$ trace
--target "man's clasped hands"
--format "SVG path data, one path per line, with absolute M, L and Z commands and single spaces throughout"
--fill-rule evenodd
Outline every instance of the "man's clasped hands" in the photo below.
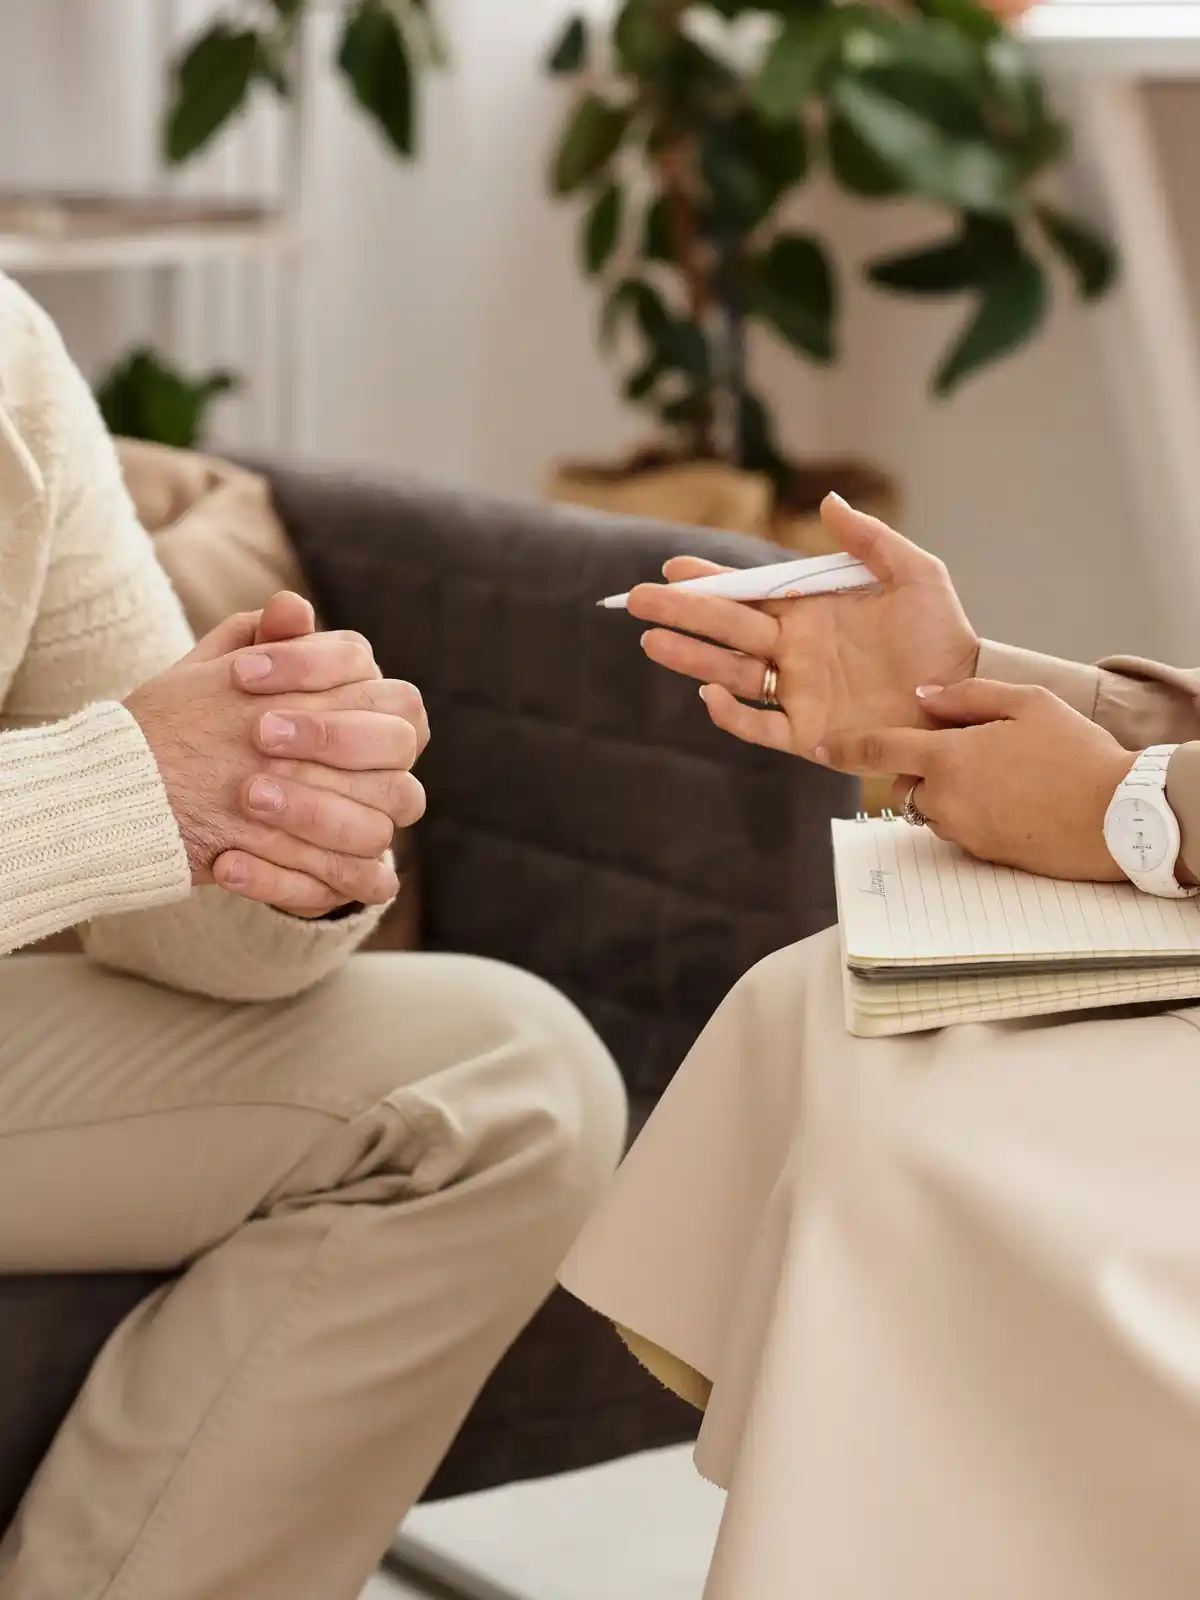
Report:
M 187 851 L 194 884 L 213 884 L 296 916 L 318 919 L 348 905 L 385 904 L 399 886 L 389 853 L 394 830 L 414 825 L 425 809 L 424 790 L 411 769 L 428 742 L 429 726 L 420 692 L 409 683 L 382 678 L 368 640 L 350 631 L 316 632 L 312 606 L 298 595 L 282 592 L 260 612 L 232 616 L 201 640 L 185 658 L 135 692 L 125 703 L 154 754 Z

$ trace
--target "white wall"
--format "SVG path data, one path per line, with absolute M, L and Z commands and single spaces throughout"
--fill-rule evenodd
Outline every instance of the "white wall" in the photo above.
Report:
M 621 413 L 592 338 L 594 304 L 574 265 L 575 216 L 543 199 L 541 174 L 563 91 L 542 79 L 538 64 L 566 0 L 443 0 L 458 68 L 430 94 L 425 161 L 414 170 L 397 167 L 323 74 L 314 116 L 313 215 L 315 243 L 305 281 L 303 445 L 314 453 L 523 493 L 535 490 L 545 461 L 558 453 L 608 454 L 636 435 L 637 419 Z M 1140 551 L 1141 535 L 1097 351 L 1106 311 L 1083 314 L 1064 302 L 1038 347 L 941 405 L 926 399 L 925 381 L 960 311 L 889 301 L 850 285 L 844 364 L 822 379 L 773 351 L 764 370 L 795 445 L 871 454 L 899 473 L 908 492 L 910 529 L 948 559 L 982 628 L 1035 646 L 1088 655 L 1112 648 L 1153 651 L 1163 636 L 1162 600 Z M 143 180 L 150 175 L 156 89 L 153 55 L 155 0 L 0 0 L 0 175 L 72 184 Z M 89 370 L 149 325 L 146 296 L 138 285 L 75 281 L 37 284 Z M 861 207 L 819 196 L 814 204 L 847 267 L 937 228 L 904 208 Z M 1180 89 L 1158 93 L 1155 103 L 1200 281 L 1200 204 L 1191 192 L 1191 152 L 1200 134 L 1200 99 Z M 250 438 L 254 413 L 247 407 L 226 413 L 223 437 Z M 211 354 L 220 360 L 245 353 L 221 348 L 217 317 Z

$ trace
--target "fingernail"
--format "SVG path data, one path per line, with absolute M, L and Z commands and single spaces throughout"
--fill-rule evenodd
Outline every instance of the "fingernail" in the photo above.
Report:
M 829 491 L 826 497 L 827 500 L 831 501 L 840 507 L 848 510 L 852 509 L 849 502 L 836 491 Z
M 829 750 L 821 744 L 813 750 L 813 757 L 814 761 L 820 764 L 828 764 L 829 760 Z
M 239 655 L 235 660 L 233 669 L 240 680 L 247 683 L 261 681 L 273 671 L 273 659 L 268 655 L 260 653 Z
M 701 699 L 707 704 L 708 698 L 708 691 L 707 686 L 701 686 L 698 692 Z
M 936 696 L 944 692 L 944 686 L 938 685 L 923 685 L 917 687 L 916 692 L 917 697 L 924 699 L 928 699 Z
M 245 886 L 249 877 L 247 867 L 240 861 L 231 862 L 224 870 L 222 881 L 225 887 L 237 889 Z
M 276 713 L 266 713 L 261 720 L 260 727 L 261 736 L 265 745 L 273 747 L 288 744 L 295 738 L 296 726 L 292 720 Z
M 283 810 L 286 803 L 284 792 L 278 785 L 269 779 L 257 776 L 253 781 L 248 792 L 248 800 L 251 809 L 264 812 L 276 813 Z

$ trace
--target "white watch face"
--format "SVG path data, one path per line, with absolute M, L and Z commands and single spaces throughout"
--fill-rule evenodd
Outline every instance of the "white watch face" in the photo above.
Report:
M 1134 874 L 1152 874 L 1166 863 L 1172 845 L 1166 822 L 1157 807 L 1143 799 L 1130 797 L 1118 801 L 1111 807 L 1105 831 L 1111 853 L 1122 869 Z

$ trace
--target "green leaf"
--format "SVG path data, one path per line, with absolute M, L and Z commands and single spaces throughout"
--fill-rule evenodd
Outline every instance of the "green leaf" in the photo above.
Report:
M 836 284 L 833 269 L 825 250 L 814 236 L 786 233 L 777 238 L 755 264 L 748 298 L 751 311 L 768 322 L 783 339 L 818 362 L 830 362 L 835 353 Z
M 771 122 L 747 107 L 726 118 L 709 117 L 701 154 L 701 169 L 712 200 L 712 216 L 706 221 L 706 231 L 736 237 L 757 227 L 787 191 L 803 179 L 807 168 L 807 146 L 803 126 L 797 116 L 780 123 Z
M 1010 220 L 967 215 L 958 234 L 952 239 L 874 262 L 867 268 L 867 276 L 876 286 L 896 292 L 924 296 L 952 294 L 983 287 L 1000 271 L 1009 267 L 1022 253 L 1018 230 Z
M 839 109 L 861 140 L 883 165 L 892 167 L 910 191 L 944 203 L 984 213 L 1008 213 L 1015 202 L 1016 175 L 1012 162 L 1001 152 L 980 140 L 953 138 L 904 105 L 859 82 L 843 78 L 834 90 Z
M 747 164 L 756 172 L 770 205 L 774 205 L 783 195 L 804 180 L 808 166 L 808 149 L 804 124 L 798 116 L 775 122 L 763 118 L 750 109 L 745 109 L 734 119 L 731 131 L 734 144 Z
M 737 236 L 754 227 L 769 211 L 773 199 L 760 176 L 729 136 L 727 129 L 716 123 L 710 130 L 701 152 L 701 169 L 711 203 L 713 231 L 717 233 Z
M 616 285 L 603 304 L 601 314 L 600 336 L 603 349 L 610 349 L 615 338 L 622 314 L 632 312 L 647 343 L 653 345 L 660 330 L 672 320 L 661 296 L 653 286 L 640 279 L 626 278 Z
M 665 324 L 656 324 L 652 331 L 644 327 L 643 331 L 665 370 L 679 372 L 691 378 L 707 382 L 711 373 L 711 358 L 707 339 L 699 326 L 686 318 L 674 318 L 669 316 Z
M 191 44 L 174 68 L 173 96 L 164 131 L 164 155 L 169 165 L 180 165 L 199 153 L 226 124 L 244 110 L 260 59 L 259 37 L 253 31 L 218 22 Z
M 952 26 L 938 19 L 914 20 L 903 26 L 892 24 L 874 32 L 872 58 L 853 65 L 864 83 L 915 111 L 945 131 L 963 136 L 990 137 L 992 132 L 989 116 L 985 48 Z
M 633 314 L 645 346 L 646 367 L 653 366 L 658 378 L 674 372 L 705 385 L 710 380 L 711 364 L 708 343 L 701 329 L 687 318 L 672 316 L 657 289 L 643 280 L 628 278 L 618 283 L 604 303 L 601 322 L 601 340 L 604 348 L 611 348 L 622 314 Z
M 151 349 L 141 346 L 116 365 L 97 387 L 97 399 L 108 430 L 118 436 L 141 439 L 189 450 L 203 443 L 207 411 L 214 399 L 238 386 L 236 375 L 220 369 L 193 381 L 164 363 Z
M 973 139 L 987 142 L 990 138 L 984 103 L 982 84 L 979 78 L 960 82 L 951 76 L 912 65 L 898 64 L 882 66 L 862 73 L 857 82 L 884 99 L 906 108 L 955 141 Z
M 1045 204 L 1038 204 L 1035 213 L 1050 242 L 1073 271 L 1081 298 L 1090 301 L 1102 297 L 1112 285 L 1117 275 L 1118 265 L 1115 251 L 1108 241 L 1076 220 Z
M 1026 182 L 1048 167 L 1054 165 L 1067 153 L 1070 143 L 1069 131 L 1064 123 L 1054 118 L 1049 118 L 1011 146 L 1020 179 Z
M 673 262 L 675 258 L 668 203 L 664 196 L 658 195 L 648 206 L 644 216 L 641 252 L 646 261 Z
M 412 66 L 406 41 L 394 13 L 384 0 L 358 0 L 346 16 L 337 55 L 337 65 L 346 78 L 359 105 L 377 125 L 394 151 L 407 158 L 415 153 L 414 88 Z
M 1026 134 L 1047 121 L 1046 97 L 1034 57 L 1028 46 L 1011 34 L 1002 31 L 987 47 L 984 58 L 986 80 L 995 98 L 1000 113 L 1008 127 L 1017 133 Z
M 635 403 L 640 403 L 647 399 L 668 371 L 655 356 L 651 356 L 646 362 L 627 378 L 623 386 L 623 393 L 626 400 Z
M 850 193 L 865 198 L 875 199 L 891 197 L 903 192 L 905 186 L 898 173 L 861 138 L 849 121 L 835 109 L 830 119 L 827 134 L 827 143 L 831 169 L 838 183 Z
M 833 11 L 815 13 L 803 12 L 789 18 L 768 52 L 752 92 L 754 103 L 763 114 L 772 118 L 795 116 L 818 91 L 837 59 L 842 37 L 841 18 Z
M 551 187 L 556 197 L 571 194 L 604 170 L 620 146 L 631 121 L 631 110 L 614 106 L 592 91 L 578 101 L 572 110 L 552 162 Z
M 1015 351 L 1039 330 L 1048 306 L 1048 288 L 1045 274 L 1037 262 L 1022 250 L 1008 264 L 996 272 L 985 285 L 977 308 L 936 375 L 933 386 L 938 396 L 948 396 L 971 374 Z
M 920 295 L 939 295 L 960 292 L 976 286 L 979 280 L 979 262 L 962 237 L 958 236 L 940 244 L 872 262 L 867 269 L 867 277 L 876 286 L 901 293 Z
M 583 237 L 583 261 L 586 274 L 593 277 L 600 273 L 609 261 L 617 244 L 623 216 L 623 192 L 615 181 L 606 185 L 597 196 L 585 219 Z
M 555 75 L 573 75 L 582 70 L 587 62 L 589 50 L 589 38 L 586 20 L 581 16 L 574 16 L 568 21 L 548 55 L 546 65 L 548 72 Z
M 639 74 L 671 108 L 676 115 L 683 112 L 704 120 L 713 113 L 714 107 L 722 100 L 732 100 L 740 94 L 741 81 L 730 65 L 684 34 L 674 32 L 669 45 L 643 73 Z
M 640 77 L 652 71 L 661 60 L 676 38 L 676 24 L 670 8 L 660 0 L 625 0 L 613 26 L 613 43 L 620 71 L 635 77 Z

